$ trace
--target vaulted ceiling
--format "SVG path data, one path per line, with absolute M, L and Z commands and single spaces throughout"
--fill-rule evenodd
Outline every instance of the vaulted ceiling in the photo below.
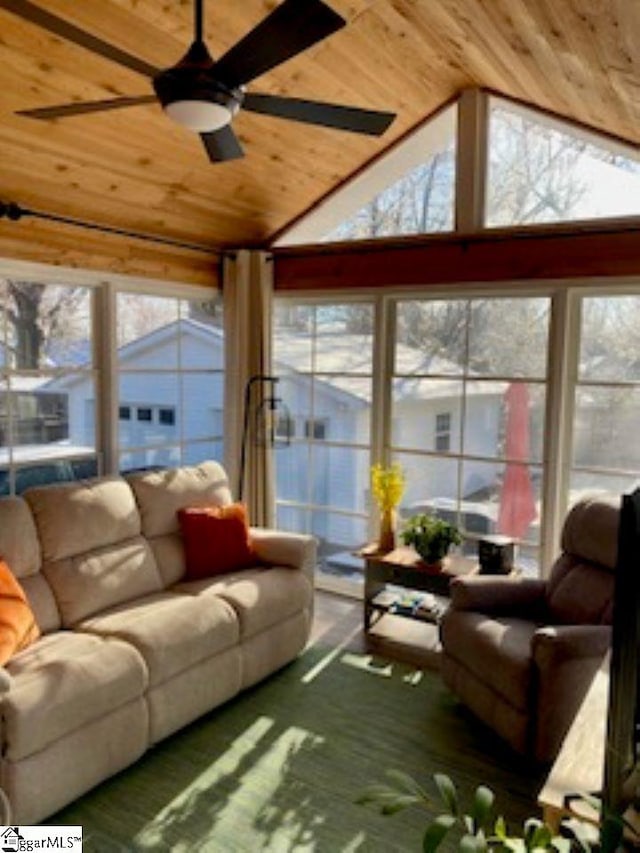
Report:
M 0 200 L 133 231 L 215 247 L 265 244 L 288 223 L 465 87 L 484 86 L 640 144 L 640 3 L 635 0 L 327 0 L 349 23 L 343 30 L 259 78 L 252 86 L 263 91 L 397 112 L 397 120 L 381 139 L 240 112 L 233 124 L 247 155 L 242 160 L 210 165 L 197 137 L 173 124 L 156 104 L 45 122 L 15 115 L 16 111 L 68 102 L 149 93 L 149 80 L 0 9 Z M 175 64 L 192 40 L 192 3 L 185 0 L 33 0 L 38 5 L 157 67 Z M 273 0 L 210 0 L 206 6 L 206 40 L 214 56 L 219 56 L 277 5 Z

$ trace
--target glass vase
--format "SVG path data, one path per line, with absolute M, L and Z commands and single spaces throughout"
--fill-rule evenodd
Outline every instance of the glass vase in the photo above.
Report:
M 395 509 L 383 509 L 380 514 L 378 545 L 378 551 L 381 553 L 386 553 L 395 549 L 396 545 L 396 538 L 397 516 Z

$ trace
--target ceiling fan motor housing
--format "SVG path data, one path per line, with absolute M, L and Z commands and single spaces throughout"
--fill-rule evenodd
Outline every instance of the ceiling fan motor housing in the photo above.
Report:
M 215 76 L 215 64 L 203 42 L 194 42 L 185 56 L 173 67 L 162 71 L 153 78 L 154 89 L 163 108 L 178 101 L 203 101 L 218 104 L 228 109 L 232 117 L 239 109 L 244 98 L 243 90 L 239 87 L 235 88 L 226 85 Z

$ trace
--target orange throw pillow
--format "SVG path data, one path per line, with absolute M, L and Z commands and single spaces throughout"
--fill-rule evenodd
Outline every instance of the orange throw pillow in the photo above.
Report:
M 185 508 L 177 511 L 184 542 L 186 562 L 185 580 L 194 580 L 243 569 L 255 564 L 258 560 L 251 546 L 246 507 L 244 504 L 237 503 L 224 506 L 220 506 Z
M 34 616 L 23 589 L 10 570 L 6 562 L 0 559 L 0 665 L 4 665 L 15 653 L 25 648 L 33 642 L 41 635 Z

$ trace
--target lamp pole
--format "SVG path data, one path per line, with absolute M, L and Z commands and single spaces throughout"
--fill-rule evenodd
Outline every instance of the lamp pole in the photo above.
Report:
M 244 393 L 244 413 L 243 424 L 238 491 L 238 500 L 242 500 L 244 489 L 244 485 L 247 449 L 250 426 L 252 396 L 254 386 L 259 386 L 261 390 L 265 385 L 269 385 L 270 387 L 268 396 L 264 397 L 262 402 L 267 403 L 270 410 L 275 411 L 278 402 L 274 392 L 276 383 L 279 382 L 279 378 L 274 376 L 257 374 L 251 377 L 246 383 Z

